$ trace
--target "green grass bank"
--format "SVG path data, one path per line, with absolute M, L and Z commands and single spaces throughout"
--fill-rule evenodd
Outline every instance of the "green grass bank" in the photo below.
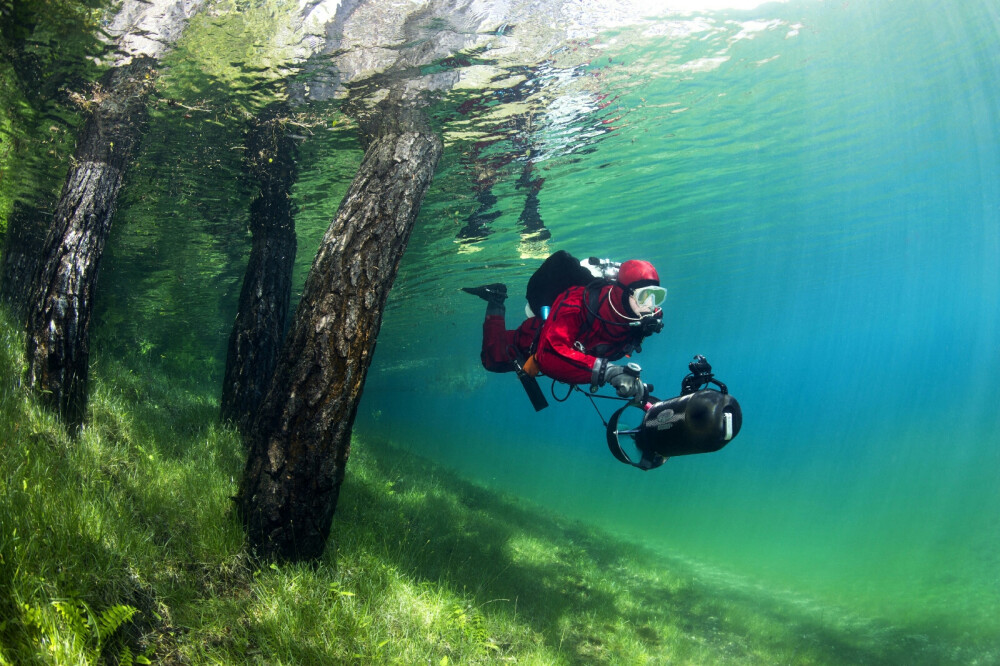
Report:
M 217 397 L 172 382 L 143 361 L 102 360 L 93 371 L 89 420 L 80 434 L 71 437 L 53 416 L 38 406 L 23 386 L 23 338 L 4 318 L 0 330 L 0 664 L 589 664 L 831 664 L 968 663 L 963 647 L 935 645 L 924 637 L 830 610 L 807 608 L 748 585 L 720 587 L 701 580 L 682 564 L 472 484 L 389 443 L 356 438 L 326 557 L 314 564 L 272 565 L 249 557 L 231 501 L 243 463 L 243 447 L 233 431 L 217 424 Z

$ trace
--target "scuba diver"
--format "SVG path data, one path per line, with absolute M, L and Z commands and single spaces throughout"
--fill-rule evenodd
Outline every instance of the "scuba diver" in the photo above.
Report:
M 625 367 L 612 362 L 640 351 L 645 338 L 662 330 L 662 304 L 668 291 L 659 285 L 659 275 L 651 262 L 633 259 L 620 264 L 591 257 L 581 262 L 565 251 L 559 251 L 549 257 L 530 278 L 527 290 L 527 319 L 516 329 L 507 331 L 505 321 L 506 286 L 501 283 L 462 288 L 468 293 L 478 296 L 487 302 L 481 357 L 484 368 L 493 372 L 517 371 L 533 378 L 540 374 L 571 385 L 589 384 L 592 393 L 605 384 L 613 386 L 619 396 L 640 402 L 645 396 L 645 385 Z M 536 410 L 544 407 L 532 397 Z
M 739 434 L 743 416 L 739 404 L 716 377 L 704 356 L 696 355 L 688 367 L 691 372 L 682 380 L 680 395 L 663 401 L 651 395 L 653 387 L 640 379 L 641 368 L 636 363 L 616 364 L 621 359 L 640 351 L 644 339 L 663 330 L 662 304 L 668 294 L 651 262 L 634 259 L 619 263 L 592 257 L 581 262 L 563 250 L 548 257 L 528 280 L 526 318 L 517 329 L 507 330 L 505 322 L 506 286 L 501 282 L 462 289 L 487 301 L 481 353 L 482 364 L 489 372 L 516 372 L 536 412 L 549 405 L 535 378 L 541 374 L 553 379 L 553 398 L 562 403 L 576 390 L 588 396 L 605 426 L 607 444 L 612 455 L 621 462 L 646 471 L 660 466 L 670 457 L 718 451 Z M 594 401 L 594 397 L 624 401 L 624 405 L 606 420 Z M 629 407 L 640 408 L 643 418 L 637 427 L 624 426 L 622 415 Z M 635 445 L 642 456 L 634 462 L 622 445 L 622 439 Z M 554 391 L 556 381 L 570 385 L 566 398 L 559 398 Z M 613 387 L 618 397 L 594 395 L 605 384 Z M 589 393 L 578 387 L 589 385 Z

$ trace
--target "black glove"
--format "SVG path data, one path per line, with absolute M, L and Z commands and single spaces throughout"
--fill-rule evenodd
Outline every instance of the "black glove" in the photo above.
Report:
M 611 384 L 616 390 L 619 397 L 626 398 L 632 397 L 637 404 L 642 402 L 646 395 L 646 387 L 637 375 L 630 374 L 623 366 L 609 364 L 604 373 L 604 381 Z

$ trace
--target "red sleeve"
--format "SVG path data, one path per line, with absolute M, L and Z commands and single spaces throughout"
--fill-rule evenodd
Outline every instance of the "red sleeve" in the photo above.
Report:
M 589 384 L 591 380 L 592 368 L 597 359 L 580 351 L 574 347 L 578 335 L 586 323 L 585 289 L 581 287 L 574 287 L 561 294 L 552 305 L 550 316 L 543 326 L 535 355 L 536 362 L 543 374 L 559 381 L 572 384 Z

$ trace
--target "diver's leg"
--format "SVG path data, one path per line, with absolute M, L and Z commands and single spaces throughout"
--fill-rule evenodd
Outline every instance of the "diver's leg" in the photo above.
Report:
M 484 368 L 493 372 L 508 372 L 514 370 L 513 357 L 511 353 L 511 346 L 516 340 L 516 331 L 507 331 L 505 324 L 505 301 L 507 294 L 506 286 L 501 283 L 496 283 L 477 287 L 465 287 L 463 291 L 478 296 L 487 302 L 486 312 L 483 327 L 483 336 L 481 358 Z
M 468 293 L 478 296 L 487 302 L 487 316 L 496 315 L 504 316 L 504 302 L 507 296 L 507 289 L 505 284 L 501 283 L 495 283 L 476 287 L 463 287 L 462 290 Z
M 481 355 L 482 364 L 488 371 L 501 373 L 515 371 L 515 366 L 513 362 L 512 348 L 516 335 L 516 331 L 507 331 L 503 314 L 490 314 L 485 317 L 483 325 L 483 337 Z

